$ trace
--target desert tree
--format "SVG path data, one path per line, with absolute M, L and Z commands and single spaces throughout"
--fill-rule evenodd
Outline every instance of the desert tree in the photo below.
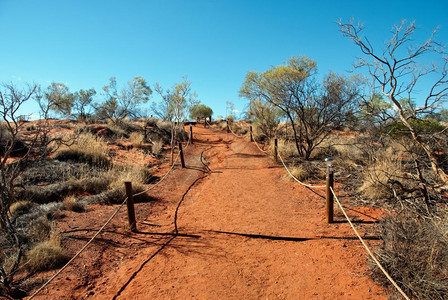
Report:
M 208 117 L 211 121 L 211 117 L 213 114 L 213 110 L 209 107 L 203 104 L 198 103 L 191 106 L 189 110 L 190 112 L 190 118 L 194 120 L 198 120 L 203 119 L 204 121 L 204 126 L 205 128 L 207 121 Z
M 271 103 L 260 100 L 252 99 L 249 103 L 249 107 L 247 112 L 247 116 L 253 123 L 260 132 L 265 138 L 269 139 L 273 138 L 276 134 L 278 126 L 282 117 L 282 112 L 276 107 Z
M 191 91 L 191 83 L 185 75 L 182 82 L 174 84 L 171 88 L 165 89 L 158 83 L 155 84 L 154 88 L 161 98 L 158 103 L 154 102 L 152 106 L 152 109 L 154 113 L 165 121 L 169 122 L 170 126 L 170 134 L 171 138 L 170 142 L 171 150 L 171 160 L 173 161 L 173 152 L 176 140 L 181 129 L 183 129 L 183 123 L 187 116 L 189 110 L 187 109 L 194 103 L 196 103 L 196 93 Z
M 315 78 L 317 71 L 317 66 L 316 62 L 305 57 L 291 57 L 285 65 L 276 66 L 262 73 L 252 72 L 248 73 L 240 91 L 240 96 L 253 100 L 259 100 L 271 104 L 282 111 L 291 126 L 298 155 L 307 160 L 311 157 L 312 152 L 328 137 L 332 129 L 336 128 L 343 124 L 349 112 L 359 93 L 359 80 L 355 77 L 348 79 L 343 76 L 332 73 L 326 76 L 322 84 L 318 84 Z
M 403 21 L 399 24 L 392 26 L 391 37 L 384 46 L 379 49 L 374 47 L 370 41 L 363 33 L 364 27 L 360 24 L 356 24 L 353 20 L 346 23 L 339 21 L 338 23 L 341 33 L 352 41 L 360 50 L 363 55 L 355 64 L 355 68 L 364 68 L 373 78 L 375 91 L 379 90 L 396 112 L 395 120 L 401 122 L 407 129 L 414 142 L 423 150 L 428 159 L 432 169 L 444 184 L 448 184 L 448 175 L 440 166 L 436 155 L 431 146 L 415 128 L 413 121 L 421 118 L 437 110 L 448 97 L 448 57 L 443 46 L 435 41 L 436 28 L 428 38 L 422 42 L 415 42 L 414 35 L 417 28 L 414 22 Z M 423 84 L 427 78 L 431 83 L 427 89 Z M 439 65 L 427 62 L 438 58 Z M 423 95 L 422 90 L 426 90 Z M 417 105 L 415 100 L 419 100 Z
M 74 99 L 73 112 L 76 118 L 81 121 L 87 121 L 88 117 L 91 115 L 91 111 L 93 102 L 93 98 L 96 94 L 96 93 L 95 89 L 91 88 L 93 89 L 85 90 L 82 89 L 80 90 L 74 94 Z
M 69 88 L 64 84 L 60 83 L 52 82 L 43 93 L 39 93 L 38 101 L 41 109 L 41 114 L 47 114 L 51 111 L 66 117 L 70 116 L 74 104 L 75 98 L 74 94 L 70 92 Z
M 106 99 L 104 102 L 96 106 L 96 113 L 99 118 L 114 121 L 112 122 L 119 123 L 127 117 L 134 117 L 138 115 L 140 105 L 148 102 L 152 93 L 151 89 L 146 82 L 144 78 L 140 76 L 135 76 L 132 81 L 128 81 L 126 86 L 119 91 L 117 87 L 116 77 L 110 78 L 109 84 L 103 87 L 104 95 Z

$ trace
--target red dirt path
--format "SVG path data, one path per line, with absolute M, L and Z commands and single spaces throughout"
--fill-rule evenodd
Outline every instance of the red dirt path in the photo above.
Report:
M 129 233 L 125 227 L 126 217 L 125 211 L 121 211 L 100 237 L 65 271 L 34 299 L 78 299 L 83 298 L 108 299 L 386 299 L 385 292 L 368 278 L 366 253 L 343 218 L 336 215 L 337 224 L 325 224 L 324 200 L 299 184 L 285 181 L 282 177 L 285 171 L 246 140 L 226 133 L 195 127 L 195 143 L 186 149 L 187 170 L 178 168 L 149 194 L 160 199 L 156 202 L 136 204 L 139 233 Z M 79 214 L 71 212 L 59 225 L 65 246 L 74 254 L 117 207 L 95 205 L 86 213 Z M 369 217 L 350 211 L 351 215 L 359 220 L 372 221 Z M 207 174 L 201 161 L 201 153 L 212 172 Z M 364 208 L 363 213 L 377 217 L 378 212 Z M 373 225 L 360 223 L 361 230 Z M 49 277 L 54 272 L 47 272 L 41 280 Z M 179 233 L 175 235 L 175 218 Z M 36 281 L 36 288 L 42 282 Z

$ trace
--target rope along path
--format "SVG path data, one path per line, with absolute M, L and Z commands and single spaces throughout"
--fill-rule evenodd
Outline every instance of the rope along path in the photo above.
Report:
M 232 129 L 230 123 L 228 127 L 230 131 L 230 132 L 237 137 L 242 138 L 244 137 L 249 133 L 245 132 L 247 133 L 243 135 L 239 135 L 235 133 Z
M 333 188 L 330 187 L 332 193 L 339 207 L 353 230 L 372 259 L 384 274 L 387 278 L 394 286 L 398 291 L 406 300 L 411 300 L 398 285 L 388 273 L 381 264 L 376 258 L 369 248 L 356 229 L 348 216 L 345 211 L 334 191 Z
M 319 186 L 307 184 L 302 182 L 295 177 L 288 168 L 285 163 L 283 159 L 279 153 L 278 154 L 278 150 L 277 152 L 278 156 L 280 159 L 284 167 L 290 176 L 296 181 L 302 185 L 309 188 L 324 188 L 327 186 L 323 185 Z
M 50 278 L 37 290 L 27 299 L 29 300 L 33 298 L 38 294 L 49 284 L 58 276 L 78 257 L 94 240 L 104 229 L 112 220 L 126 203 L 128 199 L 127 196 L 124 201 L 120 205 L 112 214 L 109 218 L 103 225 L 92 237 L 69 261 Z M 168 175 L 173 170 L 176 163 L 181 153 L 178 153 L 176 157 L 173 161 L 173 163 L 170 168 L 164 176 L 158 182 L 147 189 L 139 193 L 133 194 L 134 197 L 145 193 L 153 189 L 161 183 Z M 185 147 L 186 150 L 190 143 L 190 139 Z

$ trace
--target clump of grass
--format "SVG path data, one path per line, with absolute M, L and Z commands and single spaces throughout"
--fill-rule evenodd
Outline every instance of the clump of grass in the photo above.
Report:
M 303 181 L 321 179 L 325 177 L 325 172 L 317 166 L 317 164 L 309 161 L 305 161 L 305 162 L 300 163 L 300 165 L 289 168 L 290 171 L 294 177 L 301 181 Z M 288 173 L 283 176 L 291 181 L 294 181 L 294 179 L 290 177 Z
M 125 196 L 124 182 L 128 181 L 132 183 L 132 187 L 134 192 L 144 191 L 145 186 L 143 185 L 147 184 L 152 176 L 149 169 L 144 167 L 136 166 L 124 166 L 126 167 L 118 168 L 113 170 L 110 175 L 112 180 L 108 188 L 112 190 L 117 190 L 121 192 L 121 196 Z
M 161 140 L 154 140 L 152 145 L 151 150 L 152 154 L 157 155 L 159 155 L 161 152 L 163 148 L 163 141 Z
M 392 181 L 397 180 L 401 182 L 403 177 L 405 176 L 400 157 L 395 154 L 378 153 L 373 159 L 371 159 L 363 171 L 363 183 L 360 188 L 360 192 L 369 199 L 387 199 L 393 197 L 393 192 L 390 186 Z
M 76 197 L 74 195 L 70 195 L 70 196 L 65 197 L 63 201 L 64 207 L 64 209 L 71 211 L 78 212 L 84 212 L 85 210 L 85 205 L 82 203 L 77 201 Z
M 129 139 L 134 148 L 138 148 L 136 147 L 141 147 L 144 142 L 144 138 L 143 134 L 136 132 L 132 132 L 129 137 Z
M 83 133 L 78 136 L 76 140 L 72 145 L 59 148 L 54 155 L 54 158 L 61 161 L 68 161 L 83 162 L 87 163 L 93 166 L 106 167 L 110 164 L 106 156 L 108 151 L 106 142 L 100 137 L 95 136 L 90 133 Z
M 61 245 L 60 235 L 53 232 L 48 239 L 35 245 L 26 255 L 27 260 L 24 265 L 27 270 L 31 272 L 35 272 L 49 270 L 59 267 L 67 261 L 68 257 L 63 249 Z
M 377 258 L 408 296 L 413 299 L 448 299 L 448 257 L 447 253 L 448 245 L 448 217 L 445 210 L 422 217 L 421 212 L 408 208 L 396 215 L 390 216 L 382 220 L 381 233 L 383 244 L 377 251 Z M 379 283 L 386 286 L 390 286 L 390 282 L 386 279 L 381 271 L 371 261 L 372 277 Z M 396 292 L 392 286 L 391 291 Z M 418 203 L 418 199 L 413 199 Z
M 285 160 L 286 160 L 290 158 L 298 156 L 296 147 L 293 141 L 287 141 L 283 139 L 278 139 L 278 154 Z M 275 149 L 275 145 L 274 140 L 271 140 L 270 145 L 270 151 L 269 151 L 273 156 Z

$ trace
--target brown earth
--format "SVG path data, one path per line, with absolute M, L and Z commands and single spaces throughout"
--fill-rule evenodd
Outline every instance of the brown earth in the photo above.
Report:
M 195 143 L 186 149 L 186 170 L 177 166 L 160 185 L 148 193 L 159 201 L 136 204 L 138 233 L 130 233 L 126 225 L 126 213 L 124 208 L 100 236 L 59 276 L 38 295 L 35 299 L 79 299 L 84 298 L 107 299 L 386 299 L 383 289 L 374 284 L 368 275 L 366 252 L 340 213 L 336 215 L 336 224 L 325 224 L 324 199 L 300 185 L 282 179 L 285 171 L 246 140 L 226 133 L 198 127 L 194 127 Z M 67 212 L 67 216 L 58 223 L 66 249 L 73 254 L 100 228 L 117 206 L 92 205 L 86 213 Z M 357 225 L 367 236 L 372 222 L 382 212 L 369 208 L 355 208 L 348 213 L 358 220 Z M 32 284 L 35 289 L 55 272 L 42 273 Z M 169 168 L 166 163 L 159 170 L 161 176 Z M 207 170 L 201 160 L 201 156 L 211 172 Z M 369 244 L 379 243 L 369 239 Z

